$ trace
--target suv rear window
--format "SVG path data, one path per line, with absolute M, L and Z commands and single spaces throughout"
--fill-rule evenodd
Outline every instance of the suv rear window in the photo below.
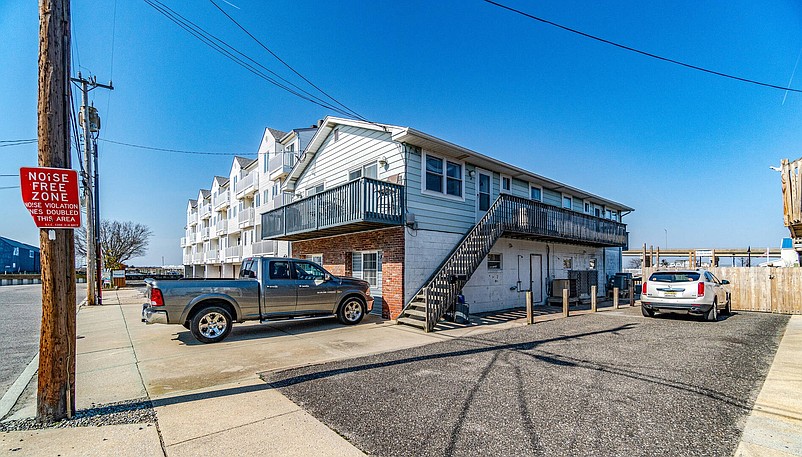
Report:
M 664 282 L 668 283 L 675 282 L 691 282 L 698 281 L 701 275 L 697 272 L 658 272 L 652 274 L 649 279 L 649 281 L 658 282 Z

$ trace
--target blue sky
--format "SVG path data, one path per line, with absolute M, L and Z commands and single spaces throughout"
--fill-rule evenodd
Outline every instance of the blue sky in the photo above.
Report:
M 231 0 L 239 9 L 223 4 L 227 11 L 312 81 L 372 121 L 409 126 L 636 208 L 627 218 L 632 246 L 665 244 L 665 228 L 669 247 L 777 246 L 787 231 L 783 226 L 779 176 L 767 167 L 802 155 L 802 95 L 752 85 L 694 71 L 630 53 L 524 18 L 479 1 L 343 1 L 339 2 Z M 73 70 L 114 81 L 115 91 L 96 90 L 90 94 L 104 121 L 101 138 L 165 148 L 254 153 L 265 126 L 285 130 L 306 126 L 331 113 L 272 86 L 209 49 L 141 1 L 121 0 L 111 0 L 73 1 Z M 711 69 L 783 86 L 788 84 L 802 47 L 802 5 L 794 1 L 757 2 L 743 1 L 692 2 L 678 1 L 549 2 L 505 0 L 506 4 L 559 23 L 621 43 Z M 155 231 L 148 254 L 131 262 L 139 264 L 180 264 L 186 201 L 211 184 L 212 175 L 227 173 L 232 158 L 146 151 L 100 142 L 103 218 L 143 222 Z M 0 77 L 4 94 L 0 101 L 0 140 L 36 138 L 38 11 L 36 2 L 0 2 Z M 290 73 L 221 15 L 209 2 L 163 2 L 287 78 Z M 0 235 L 37 245 L 38 232 L 22 204 L 18 189 L 0 190 L 3 211 Z M 36 145 L 0 148 L 0 174 L 16 173 L 21 166 L 36 166 Z M 0 187 L 18 184 L 14 178 L 1 178 Z M 801 68 L 791 86 L 802 88 Z

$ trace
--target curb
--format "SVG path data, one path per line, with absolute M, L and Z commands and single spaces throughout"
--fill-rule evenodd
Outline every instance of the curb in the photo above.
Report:
M 37 353 L 7 391 L 0 399 L 0 420 L 5 418 L 16 404 L 33 377 L 38 372 L 39 353 Z M 85 299 L 77 306 L 76 315 L 82 307 L 86 304 L 87 300 Z

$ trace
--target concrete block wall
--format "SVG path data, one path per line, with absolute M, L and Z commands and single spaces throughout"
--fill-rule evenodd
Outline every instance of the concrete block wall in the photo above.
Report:
M 425 230 L 405 229 L 405 237 L 406 255 L 404 285 L 405 283 L 405 292 L 404 303 L 409 302 L 417 291 L 464 236 L 460 234 Z

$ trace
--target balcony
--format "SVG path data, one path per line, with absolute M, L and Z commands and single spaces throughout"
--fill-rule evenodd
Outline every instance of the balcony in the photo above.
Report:
M 246 228 L 254 226 L 254 217 L 255 211 L 253 207 L 244 209 L 240 212 L 238 216 L 239 228 Z
M 277 246 L 277 242 L 272 240 L 267 240 L 255 242 L 252 246 L 252 255 L 269 255 L 276 254 Z
M 242 256 L 242 246 L 232 246 L 234 247 L 229 247 L 225 249 L 225 262 L 236 262 L 240 260 Z
M 192 226 L 197 224 L 199 220 L 197 212 L 192 212 L 189 217 L 188 220 L 188 225 Z
M 187 242 L 187 237 L 182 237 L 181 236 L 180 245 L 182 248 L 187 246 L 189 245 Z
M 183 257 L 183 264 L 186 265 L 191 265 L 193 262 L 193 256 L 190 254 L 184 254 Z
M 210 227 L 200 228 L 201 237 L 202 241 L 208 241 L 210 238 Z
M 294 241 L 368 230 L 402 224 L 404 219 L 403 186 L 367 178 L 359 179 L 312 196 L 298 200 L 262 215 L 262 239 Z
M 244 176 L 236 183 L 235 190 L 237 197 L 239 197 L 255 192 L 258 182 L 256 178 L 258 177 L 258 172 L 251 172 Z
M 203 253 L 199 252 L 193 254 L 193 263 L 196 264 L 203 264 L 204 262 L 204 258 Z
M 215 226 L 215 234 L 218 236 L 226 234 L 228 227 L 228 221 L 225 219 L 218 221 Z
M 216 250 L 209 250 L 204 253 L 204 257 L 205 263 L 210 264 L 215 264 L 220 263 L 220 260 L 218 256 L 218 251 Z
M 295 164 L 296 159 L 293 152 L 285 152 L 281 153 L 278 153 L 269 159 L 268 163 L 269 177 L 270 180 L 275 180 L 286 177 L 288 175 Z
M 572 243 L 600 247 L 626 247 L 628 243 L 628 235 L 625 224 L 615 221 L 597 217 L 523 198 L 503 194 L 499 199 L 501 204 L 499 220 L 503 227 L 505 237 L 519 238 Z
M 210 202 L 209 204 L 205 204 L 200 207 L 199 211 L 200 219 L 202 220 L 210 218 L 212 213 L 212 206 Z
M 212 199 L 212 204 L 215 211 L 221 210 L 228 206 L 229 202 L 229 193 L 226 189 L 223 194 L 214 195 Z

